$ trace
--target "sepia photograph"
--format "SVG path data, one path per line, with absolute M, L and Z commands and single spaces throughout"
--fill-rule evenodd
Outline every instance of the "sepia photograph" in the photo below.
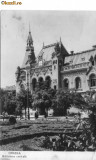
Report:
M 36 11 L 28 10 L 2 10 L 1 13 L 1 85 L 0 90 L 1 96 L 0 101 L 0 151 L 16 151 L 20 157 L 19 151 L 72 151 L 96 151 L 96 11 L 70 11 L 34 10 Z M 53 159 L 57 160 L 59 156 L 55 155 Z

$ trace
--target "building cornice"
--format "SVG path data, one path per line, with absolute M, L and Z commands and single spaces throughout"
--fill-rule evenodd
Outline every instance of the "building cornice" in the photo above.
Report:
M 86 71 L 87 73 L 87 68 L 82 68 L 78 69 L 65 71 L 61 71 L 61 74 L 72 73 L 78 72 L 79 70 L 79 72 Z
M 70 65 L 62 67 L 61 72 L 61 73 L 70 72 L 76 71 L 79 70 L 83 70 L 88 69 L 89 65 L 89 62 L 85 62 L 87 63 L 83 63 L 74 65 Z

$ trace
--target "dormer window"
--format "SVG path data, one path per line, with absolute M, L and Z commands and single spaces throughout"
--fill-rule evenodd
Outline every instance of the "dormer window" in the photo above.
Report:
M 90 87 L 92 87 L 96 86 L 96 75 L 95 74 L 91 74 L 89 78 L 90 82 Z
M 73 62 L 73 60 L 70 60 L 70 64 L 74 63 Z
M 54 65 L 54 70 L 56 70 L 56 65 Z
M 39 66 L 42 66 L 42 61 L 39 61 Z
M 53 64 L 57 64 L 57 60 L 55 60 L 54 59 Z
M 84 61 L 85 61 L 85 57 L 82 57 L 81 60 Z

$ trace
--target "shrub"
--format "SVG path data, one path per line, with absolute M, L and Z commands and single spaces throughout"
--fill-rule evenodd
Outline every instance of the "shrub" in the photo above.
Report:
M 15 124 L 16 122 L 16 118 L 14 116 L 10 116 L 9 121 L 10 124 Z

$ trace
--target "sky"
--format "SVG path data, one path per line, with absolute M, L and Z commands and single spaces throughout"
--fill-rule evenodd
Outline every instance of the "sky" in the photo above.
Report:
M 18 66 L 22 66 L 23 61 L 26 49 L 26 43 L 28 35 L 29 29 L 29 22 L 30 24 L 30 28 L 34 44 L 35 55 L 37 56 L 39 53 L 42 47 L 44 41 L 44 45 L 46 45 L 54 43 L 60 40 L 60 36 L 63 44 L 69 53 L 71 52 L 69 51 L 74 51 L 75 53 L 81 51 L 91 49 L 93 45 L 96 45 L 96 12 L 94 11 L 41 11 L 21 11 L 17 10 L 11 11 L 6 10 L 6 11 L 2 10 L 4 11 L 1 11 L 1 87 L 3 88 L 7 86 L 15 85 L 15 74 L 17 67 Z

